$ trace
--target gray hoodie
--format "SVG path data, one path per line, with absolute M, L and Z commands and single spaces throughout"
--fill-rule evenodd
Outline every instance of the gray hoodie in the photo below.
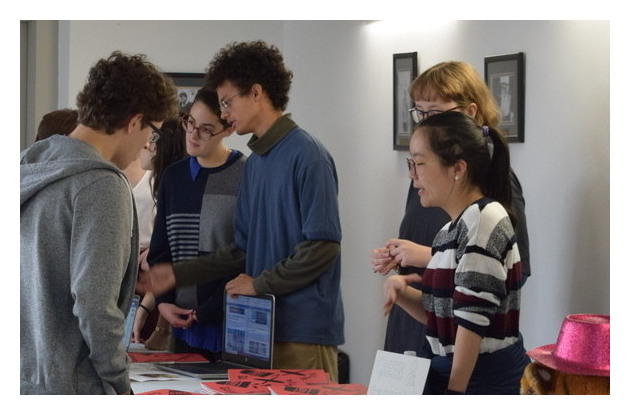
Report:
M 21 394 L 112 394 L 129 392 L 128 357 L 122 343 L 125 317 L 129 310 L 135 287 L 138 265 L 138 238 L 136 214 L 129 184 L 118 168 L 105 160 L 93 146 L 80 140 L 58 135 L 36 143 L 21 153 L 20 180 L 20 280 L 20 382 Z

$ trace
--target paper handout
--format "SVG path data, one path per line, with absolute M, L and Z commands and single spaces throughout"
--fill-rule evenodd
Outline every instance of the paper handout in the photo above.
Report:
M 430 364 L 430 359 L 378 350 L 375 359 L 368 389 L 368 395 L 422 395 Z

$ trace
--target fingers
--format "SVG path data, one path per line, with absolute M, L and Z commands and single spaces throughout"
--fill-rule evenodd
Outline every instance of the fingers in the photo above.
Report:
M 389 248 L 378 248 L 371 251 L 371 260 L 372 268 L 374 273 L 378 273 L 382 275 L 386 274 L 397 266 L 396 260 L 392 257 L 391 252 Z
M 407 284 L 418 282 L 416 283 L 422 282 L 422 278 L 419 274 L 415 273 L 411 274 L 408 274 L 403 276 L 404 279 Z
M 393 306 L 394 305 L 388 302 L 389 303 L 385 303 L 383 307 L 383 315 L 387 316 L 390 313 Z
M 390 248 L 393 246 L 395 246 L 400 245 L 400 244 L 403 240 L 396 238 L 391 238 L 386 241 L 386 247 Z
M 191 326 L 194 320 L 193 319 L 192 310 L 190 310 L 190 312 L 186 314 L 179 314 L 179 313 L 176 315 L 171 323 L 174 327 L 183 328 L 187 328 Z
M 384 315 L 388 315 L 390 312 L 394 304 L 396 304 L 397 297 L 397 293 L 394 288 L 390 285 L 386 285 L 384 288 L 384 292 L 385 300 L 383 307 L 383 311 Z

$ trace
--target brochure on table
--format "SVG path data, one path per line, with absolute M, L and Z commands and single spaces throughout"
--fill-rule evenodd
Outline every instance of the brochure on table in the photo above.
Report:
M 368 389 L 368 395 L 422 395 L 429 370 L 430 360 L 425 358 L 378 350 L 376 355 Z

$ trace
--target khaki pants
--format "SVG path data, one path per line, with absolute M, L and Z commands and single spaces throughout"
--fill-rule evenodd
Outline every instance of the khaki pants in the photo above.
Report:
M 277 369 L 323 369 L 328 373 L 332 382 L 338 382 L 338 350 L 336 346 L 288 342 L 274 342 L 273 367 Z

